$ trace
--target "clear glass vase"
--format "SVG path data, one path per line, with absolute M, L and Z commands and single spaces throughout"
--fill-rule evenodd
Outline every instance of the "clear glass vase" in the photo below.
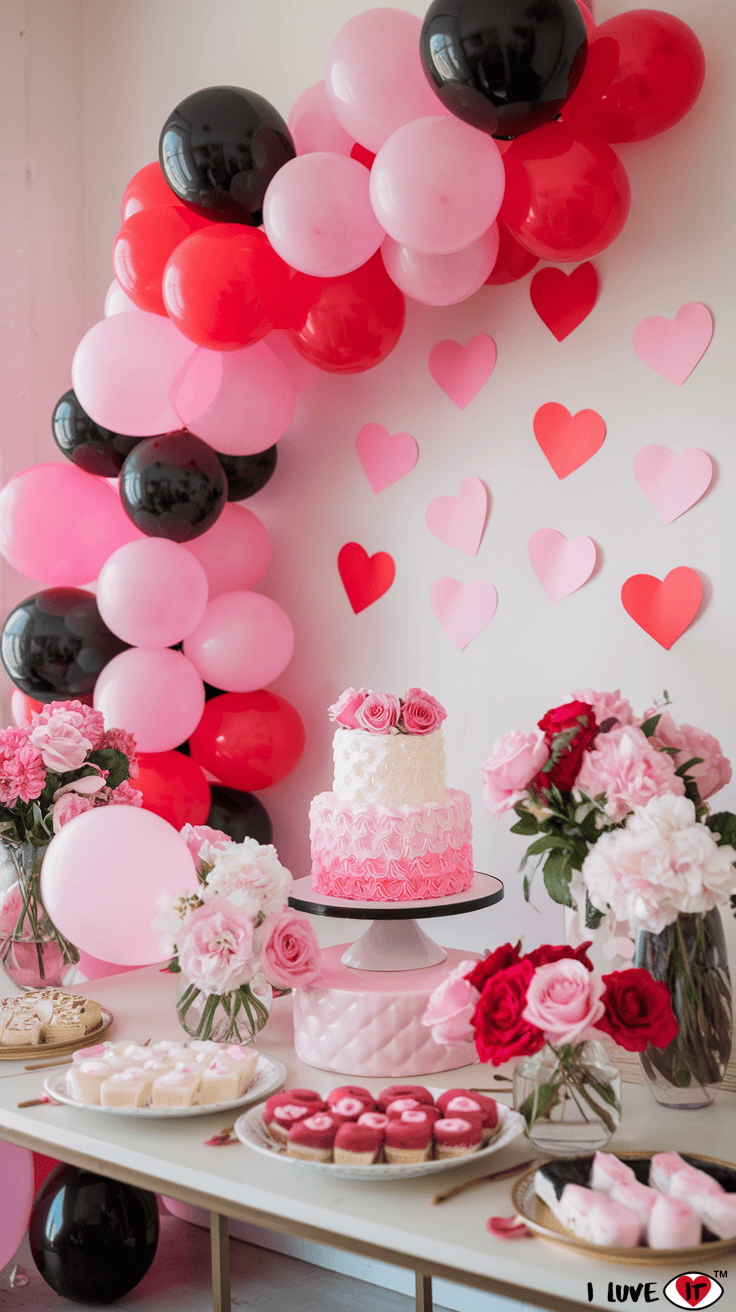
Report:
M 550 1155 L 566 1155 L 592 1152 L 602 1148 L 617 1130 L 621 1116 L 621 1074 L 611 1063 L 606 1051 L 598 1041 L 591 1040 L 577 1045 L 545 1046 L 541 1051 L 519 1063 L 514 1071 L 513 1088 L 514 1108 L 524 1116 L 529 1140 L 539 1150 Z
M 655 979 L 664 981 L 670 989 L 672 1008 L 679 1026 L 676 1038 L 664 1049 L 649 1047 L 640 1056 L 641 1065 L 653 1095 L 659 1104 L 684 1109 L 696 1109 L 710 1105 L 717 1095 L 730 1057 L 732 1042 L 732 1000 L 725 939 L 720 913 L 717 908 L 702 914 L 680 914 L 675 922 L 657 934 L 642 930 L 638 937 L 634 965 L 647 968 Z
M 41 899 L 40 878 L 42 863 L 48 845 L 36 846 L 0 835 L 0 964 L 18 987 L 26 990 L 67 984 L 73 979 L 79 959 L 79 952 L 56 928 L 48 917 Z
M 255 976 L 250 982 L 233 991 L 220 995 L 207 993 L 197 987 L 182 973 L 179 978 L 177 1014 L 180 1023 L 187 1034 L 196 1039 L 220 1042 L 238 1042 L 244 1045 L 251 1043 L 267 1023 L 274 993 L 264 976 Z

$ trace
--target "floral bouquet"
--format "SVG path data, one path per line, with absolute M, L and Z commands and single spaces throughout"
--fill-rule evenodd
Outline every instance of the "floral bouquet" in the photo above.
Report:
M 407 734 L 428 734 L 438 729 L 446 718 L 446 711 L 434 697 L 418 688 L 410 688 L 402 699 L 392 694 L 377 692 L 363 688 L 357 691 L 351 687 L 343 692 L 336 703 L 329 708 L 329 718 L 342 727 L 350 729 L 362 729 L 372 734 L 383 735 L 402 733 Z
M 273 987 L 280 992 L 307 985 L 318 975 L 321 954 L 313 931 L 306 918 L 288 909 L 287 902 L 293 876 L 279 862 L 275 848 L 248 838 L 236 844 L 227 834 L 209 827 L 186 825 L 181 831 L 193 856 L 198 885 L 161 908 L 163 915 L 157 922 L 165 953 L 174 955 L 167 969 L 183 976 L 177 1010 L 183 1028 L 198 1039 L 250 1041 L 268 1020 Z

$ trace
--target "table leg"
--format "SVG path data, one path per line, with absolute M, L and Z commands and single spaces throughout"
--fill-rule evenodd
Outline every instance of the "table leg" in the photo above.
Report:
M 230 1275 L 228 1218 L 215 1212 L 210 1213 L 212 1288 L 213 1312 L 231 1312 L 231 1298 Z
M 432 1312 L 433 1307 L 432 1290 L 432 1277 L 416 1271 L 415 1276 L 415 1286 L 416 1290 L 415 1301 L 415 1306 L 416 1312 Z

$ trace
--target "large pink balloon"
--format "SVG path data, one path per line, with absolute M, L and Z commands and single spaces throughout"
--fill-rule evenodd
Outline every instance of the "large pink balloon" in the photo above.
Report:
M 131 965 L 121 965 L 105 961 L 95 957 L 79 948 L 79 955 L 78 968 L 88 981 L 101 978 L 105 978 L 120 973 L 124 973 L 138 967 Z
M 182 428 L 206 410 L 214 398 L 222 382 L 222 360 L 220 352 L 199 348 L 180 332 L 169 319 L 157 314 L 138 310 L 113 314 L 97 323 L 85 334 L 76 350 L 72 365 L 72 383 L 82 408 L 102 427 L 133 436 L 151 436 Z
M 327 151 L 349 156 L 355 142 L 339 123 L 330 104 L 324 82 L 320 81 L 311 85 L 297 99 L 288 117 L 288 126 L 298 155 L 319 151 Z
M 223 375 L 221 386 L 208 409 L 188 425 L 189 430 L 221 453 L 239 456 L 253 454 L 268 449 L 284 435 L 293 418 L 296 400 L 296 386 L 288 369 L 268 344 L 259 342 L 242 350 L 222 353 Z
M 139 309 L 135 304 L 127 295 L 115 278 L 110 285 L 106 294 L 104 306 L 104 316 L 109 317 L 119 313 L 125 312 Z
M 74 818 L 52 839 L 44 858 L 41 880 L 42 898 L 52 920 L 62 933 L 91 955 L 114 964 L 143 966 L 160 961 L 165 954 L 151 923 L 160 912 L 157 904 L 162 895 L 172 899 L 194 886 L 192 859 L 185 841 L 169 823 L 150 811 L 126 805 L 112 805 L 93 809 Z
M 184 653 L 205 681 L 227 692 L 251 692 L 265 687 L 281 674 L 290 661 L 294 646 L 294 631 L 288 616 L 275 601 L 259 593 L 247 591 L 234 591 L 219 596 L 209 603 L 202 621 L 184 642 Z
M 101 569 L 97 583 L 97 605 L 103 619 L 112 632 L 131 645 L 145 647 L 170 647 L 182 641 L 196 626 L 203 616 L 208 600 L 208 584 L 204 568 L 184 546 L 164 538 L 145 537 L 119 549 L 110 556 Z
M 424 74 L 419 51 L 422 21 L 414 15 L 395 8 L 378 8 L 359 13 L 342 27 L 332 42 L 327 59 L 325 82 L 328 97 L 338 121 L 349 135 L 372 152 L 377 152 L 389 136 L 400 127 L 416 119 L 439 113 L 439 103 Z
M 215 524 L 203 535 L 183 545 L 201 565 L 207 578 L 210 600 L 223 593 L 249 589 L 264 573 L 270 558 L 270 539 L 266 528 L 254 513 L 239 504 L 226 503 Z
M 34 1196 L 34 1174 L 33 1157 L 29 1150 L 0 1140 L 0 1269 L 4 1267 L 15 1254 L 21 1243 L 28 1225 Z
M 322 278 L 342 276 L 364 265 L 380 246 L 384 233 L 373 211 L 369 191 L 370 173 L 356 160 L 330 152 L 316 152 L 291 159 L 277 171 L 267 189 L 263 206 L 263 222 L 266 235 L 277 254 L 294 269 L 309 275 Z
M 132 733 L 141 752 L 159 752 L 171 750 L 186 740 L 197 726 L 205 705 L 205 691 L 200 677 L 189 660 L 179 652 L 164 648 L 135 647 L 122 652 L 105 666 L 98 677 L 94 692 L 94 707 L 103 713 L 106 726 L 123 728 Z M 98 953 L 90 946 L 90 951 L 107 959 L 105 952 Z
M 76 586 L 94 578 L 111 552 L 141 536 L 124 511 L 118 497 L 105 480 L 85 472 L 68 462 L 34 465 L 11 478 L 0 494 L 0 552 L 11 565 L 21 573 L 48 586 Z
M 422 303 L 437 306 L 455 304 L 469 297 L 483 285 L 494 266 L 499 248 L 498 226 L 494 223 L 483 236 L 469 246 L 445 255 L 430 255 L 421 253 L 400 245 L 387 235 L 381 247 L 383 261 L 390 278 L 404 294 Z
M 495 220 L 503 197 L 505 176 L 501 153 L 492 137 L 451 116 L 433 116 L 413 121 L 396 131 L 379 151 L 369 175 L 371 200 L 378 220 L 395 242 L 417 251 L 430 254 L 447 254 L 467 246 L 479 239 Z
M 274 329 L 266 338 L 264 342 L 279 358 L 287 368 L 298 392 L 305 390 L 322 372 L 295 349 L 286 329 Z

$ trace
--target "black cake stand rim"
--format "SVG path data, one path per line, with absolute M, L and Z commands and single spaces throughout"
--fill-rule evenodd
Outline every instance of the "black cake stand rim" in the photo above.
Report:
M 474 871 L 474 877 L 470 888 L 466 893 L 442 899 L 432 899 L 399 903 L 370 902 L 331 898 L 313 890 L 311 875 L 295 880 L 288 901 L 292 908 L 308 913 L 327 917 L 360 920 L 410 920 L 435 918 L 472 912 L 497 903 L 504 898 L 504 885 L 498 878 L 483 872 Z M 482 892 L 484 880 L 492 880 L 494 887 L 490 892 Z M 477 887 L 477 897 L 467 897 Z

